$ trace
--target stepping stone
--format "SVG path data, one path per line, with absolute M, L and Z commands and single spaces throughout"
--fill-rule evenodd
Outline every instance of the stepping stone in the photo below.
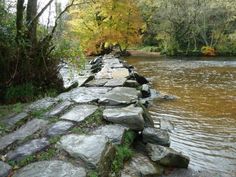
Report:
M 108 81 L 105 85 L 105 87 L 118 87 L 123 86 L 127 79 L 125 78 L 122 78 L 118 79 L 114 79 L 108 80 Z
M 25 119 L 26 117 L 27 119 L 28 114 L 24 112 L 18 114 L 5 118 L 3 122 L 4 123 L 5 123 L 8 128 L 14 127 L 18 122 Z
M 110 66 L 109 65 L 105 65 L 101 70 L 101 71 L 98 72 L 95 76 L 96 79 L 112 79 L 112 70 Z
M 151 159 L 153 161 L 164 166 L 178 168 L 188 168 L 189 161 L 190 161 L 189 157 L 186 156 L 170 148 L 157 145 L 151 144 L 147 144 L 146 148 Z
M 57 105 L 51 110 L 44 115 L 51 117 L 59 115 L 61 113 L 71 106 L 73 103 L 69 101 L 62 101 L 64 102 L 60 103 Z
M 158 176 L 162 174 L 163 170 L 162 168 L 156 166 L 149 158 L 139 153 L 136 153 L 129 162 L 128 162 L 124 165 L 124 169 L 121 172 L 121 177 L 145 177 Z
M 123 87 L 117 87 L 115 88 L 106 94 L 101 97 L 99 101 L 102 104 L 113 106 L 120 105 L 128 105 L 136 102 L 137 101 L 140 94 L 140 92 L 133 88 Z
M 115 68 L 117 69 L 113 69 L 112 72 L 112 78 L 115 79 L 125 78 L 129 77 L 130 73 L 129 75 L 129 70 L 125 68 Z
M 58 144 L 60 148 L 64 150 L 72 156 L 72 157 L 81 161 L 85 164 L 86 167 L 92 170 L 96 170 L 99 172 L 100 176 L 108 176 L 112 162 L 113 158 L 114 160 L 115 151 L 114 147 L 110 144 L 108 139 L 104 136 L 100 135 L 80 135 L 70 134 L 72 135 L 67 135 L 63 136 Z
M 146 143 L 150 143 L 160 145 L 169 147 L 170 145 L 169 135 L 167 131 L 165 130 L 163 130 L 155 128 L 145 128 L 142 133 L 143 137 L 143 141 Z
M 67 131 L 73 127 L 75 125 L 71 122 L 64 121 L 60 121 L 56 123 L 50 128 L 49 129 L 47 133 L 48 136 L 52 136 L 61 135 L 67 133 Z
M 85 86 L 90 87 L 100 87 L 105 85 L 108 81 L 108 79 L 96 79 L 94 80 L 93 80 L 85 84 Z
M 106 109 L 104 110 L 103 115 L 104 119 L 113 123 L 120 124 L 129 128 L 133 130 L 143 130 L 144 126 L 144 120 L 142 115 L 143 113 L 143 109 L 139 107 L 134 107 L 134 105 L 129 106 L 124 108 L 108 109 Z
M 86 177 L 86 172 L 84 168 L 80 167 L 76 167 L 70 163 L 62 161 L 54 160 L 52 161 L 43 161 L 37 162 L 30 164 L 23 168 L 18 171 L 17 172 L 13 177 Z
M 136 88 L 140 86 L 138 82 L 134 80 L 127 80 L 124 85 L 126 87 L 131 87 Z
M 18 140 L 22 140 L 31 135 L 32 135 L 39 130 L 45 127 L 48 123 L 48 121 L 38 119 L 34 119 L 32 120 L 23 126 L 19 129 L 14 132 L 4 136 L 5 137 L 0 138 L 0 151 L 4 149 L 8 146 L 17 141 Z
M 120 64 L 120 60 L 117 58 L 113 58 L 115 57 L 108 59 L 104 58 L 103 61 L 103 63 L 108 65 L 111 66 L 115 65 Z
M 112 143 L 117 144 L 121 144 L 121 142 L 122 142 L 125 131 L 129 129 L 128 128 L 120 125 L 107 125 L 100 127 L 92 133 L 98 135 L 103 135 L 107 137 L 108 137 L 108 138 Z
M 41 151 L 50 145 L 49 141 L 45 138 L 41 138 L 43 139 L 37 139 L 33 140 L 28 143 L 21 146 L 16 149 L 16 150 L 8 152 L 7 155 L 6 154 L 8 160 L 15 160 L 17 161 L 22 159 L 27 156 L 34 154 Z
M 146 84 L 143 84 L 141 88 L 142 97 L 145 98 L 149 97 L 151 95 L 150 86 Z
M 91 105 L 80 105 L 76 106 L 62 116 L 60 119 L 67 120 L 71 121 L 80 122 L 84 120 L 95 112 L 98 108 L 97 106 Z
M 49 108 L 50 107 L 57 103 L 57 99 L 56 101 L 54 98 L 46 97 L 48 98 L 44 98 L 35 102 L 34 102 L 27 107 L 27 110 L 30 111 L 35 111 Z
M 1 161 L 0 162 L 0 177 L 8 177 L 11 171 L 12 167 L 6 163 L 5 163 Z

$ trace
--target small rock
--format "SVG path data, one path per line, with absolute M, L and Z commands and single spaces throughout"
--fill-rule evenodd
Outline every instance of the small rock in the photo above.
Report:
M 106 109 L 104 110 L 103 115 L 104 119 L 106 119 L 106 120 L 114 123 L 123 125 L 130 128 L 134 130 L 143 130 L 144 126 L 144 120 L 142 115 L 143 113 L 143 109 L 139 107 L 136 107 L 133 105 L 123 108 L 109 109 Z
M 146 148 L 150 157 L 152 161 L 156 162 L 164 166 L 178 168 L 188 168 L 188 166 L 190 159 L 186 156 L 185 156 L 178 152 L 170 148 L 157 145 L 151 144 L 147 144 Z
M 125 127 L 120 125 L 107 125 L 100 127 L 92 133 L 98 135 L 103 135 L 107 137 L 108 137 L 109 140 L 113 143 L 117 144 L 121 144 L 121 142 L 123 138 L 123 136 L 125 132 L 128 128 Z
M 145 127 L 149 127 L 154 128 L 154 121 L 152 117 L 149 112 L 145 106 L 146 105 L 141 104 L 143 103 L 139 101 L 137 104 L 139 106 L 143 109 L 143 116 L 145 123 Z
M 143 135 L 143 141 L 146 143 L 150 143 L 159 145 L 168 146 L 169 148 L 170 144 L 169 135 L 167 131 L 166 130 L 162 130 L 155 128 L 145 128 L 142 133 Z
M 78 122 L 80 122 L 84 120 L 89 116 L 93 114 L 98 108 L 97 106 L 91 105 L 79 105 L 77 106 L 76 106 L 66 113 L 61 117 L 59 118 L 61 119 L 73 121 Z
M 71 122 L 64 121 L 60 121 L 56 123 L 50 128 L 49 129 L 47 133 L 48 136 L 55 136 L 64 134 L 75 125 Z
M 76 167 L 70 163 L 56 160 L 52 160 L 54 161 L 42 161 L 33 163 L 26 166 L 18 171 L 17 172 L 13 177 L 86 177 L 86 173 L 85 169 L 80 167 Z
M 71 106 L 73 103 L 69 101 L 63 101 L 63 102 L 59 104 L 51 110 L 44 115 L 51 117 L 59 115 L 61 113 Z
M 101 56 L 99 56 L 89 62 L 90 65 L 94 65 L 102 62 L 103 57 Z
M 100 135 L 78 135 L 70 134 L 72 135 L 67 135 L 63 136 L 58 144 L 60 148 L 64 150 L 70 154 L 70 155 L 76 159 L 80 160 L 84 163 L 85 163 L 86 167 L 93 170 L 97 170 L 99 172 L 100 176 L 104 176 L 104 177 L 108 176 L 108 175 L 110 171 L 110 167 L 114 157 L 115 153 L 114 147 L 110 144 L 108 139 L 104 136 Z
M 124 85 L 126 87 L 131 87 L 136 88 L 140 86 L 138 82 L 135 80 L 127 80 Z
M 21 146 L 16 149 L 16 150 L 8 152 L 7 154 L 7 158 L 10 160 L 20 160 L 25 157 L 33 154 L 37 152 L 39 152 L 46 148 L 50 144 L 48 140 L 45 138 L 41 138 L 43 139 L 37 139 L 33 140 L 28 143 Z
M 104 85 L 107 87 L 118 87 L 123 86 L 126 81 L 126 78 L 122 78 L 118 79 L 114 79 L 108 80 L 108 82 Z
M 150 90 L 150 86 L 146 84 L 143 84 L 141 89 L 142 97 L 145 98 L 149 97 L 151 94 Z
M 5 137 L 0 138 L 0 150 L 6 149 L 5 148 L 13 143 L 18 140 L 22 140 L 31 135 L 33 135 L 33 134 L 47 125 L 48 121 L 37 119 L 33 119 L 25 125 L 23 126 L 19 129 L 14 132 L 4 136 Z
M 11 166 L 1 161 L 0 162 L 0 177 L 8 177 L 12 168 L 11 167 Z
M 136 80 L 140 85 L 147 84 L 150 82 L 144 77 L 140 75 L 136 72 L 132 72 L 134 73 L 131 73 L 130 79 Z
M 149 160 L 149 158 L 141 154 L 137 153 L 136 153 L 129 162 L 124 165 L 124 169 L 121 172 L 121 177 L 145 177 L 158 176 L 162 174 L 163 173 L 163 169 L 159 167 L 157 167 L 154 163 Z

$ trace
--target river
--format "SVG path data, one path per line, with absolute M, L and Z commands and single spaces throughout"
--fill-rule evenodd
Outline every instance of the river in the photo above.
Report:
M 236 59 L 213 58 L 209 59 L 200 58 L 186 59 L 171 59 L 159 57 L 129 57 L 127 60 L 129 64 L 134 65 L 139 73 L 150 79 L 152 87 L 157 90 L 179 97 L 174 101 L 168 101 L 162 102 L 158 101 L 154 101 L 150 111 L 155 120 L 161 122 L 161 127 L 166 128 L 170 131 L 171 143 L 171 147 L 178 151 L 182 151 L 186 155 L 190 156 L 190 168 L 199 171 L 208 171 L 217 173 L 224 177 L 229 176 L 236 177 Z

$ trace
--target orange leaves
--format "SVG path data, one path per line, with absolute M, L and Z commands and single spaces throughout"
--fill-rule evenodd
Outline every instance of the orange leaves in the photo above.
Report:
M 201 49 L 202 54 L 205 56 L 209 57 L 216 56 L 216 51 L 213 47 L 209 46 L 203 46 Z

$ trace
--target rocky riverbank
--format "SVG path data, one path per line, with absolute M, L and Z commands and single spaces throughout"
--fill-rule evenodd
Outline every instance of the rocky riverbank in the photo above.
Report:
M 107 55 L 96 58 L 90 62 L 80 74 L 77 79 L 77 84 L 68 85 L 68 91 L 61 94 L 54 98 L 46 98 L 37 101 L 25 107 L 24 111 L 18 114 L 5 117 L 0 119 L 7 131 L 3 132 L 0 139 L 0 152 L 1 156 L 0 167 L 0 176 L 3 177 L 11 176 L 16 177 L 48 177 L 52 176 L 59 177 L 86 177 L 84 176 L 94 177 L 98 176 L 105 177 L 111 176 L 136 177 L 160 176 L 173 168 L 187 168 L 189 163 L 189 158 L 169 147 L 171 143 L 169 139 L 168 131 L 160 129 L 154 127 L 153 121 L 147 110 L 150 100 L 154 98 L 165 99 L 173 99 L 165 95 L 161 95 L 157 92 L 151 89 L 147 79 L 137 73 L 133 67 L 112 55 Z

